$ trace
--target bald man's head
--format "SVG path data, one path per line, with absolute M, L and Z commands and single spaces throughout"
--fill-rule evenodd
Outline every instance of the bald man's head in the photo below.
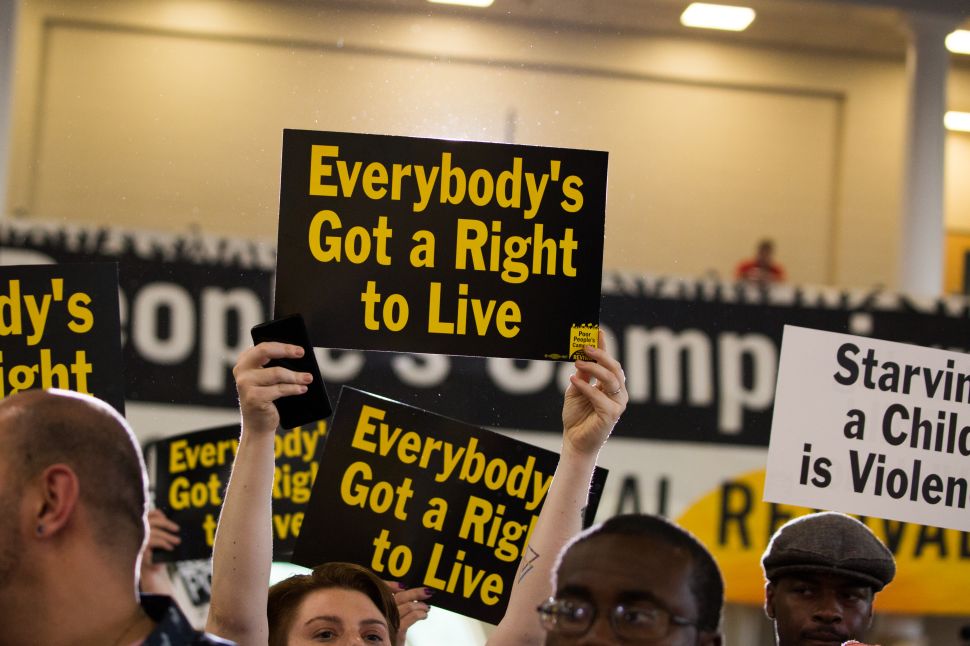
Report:
M 125 562 L 134 564 L 144 539 L 147 492 L 144 465 L 138 444 L 124 419 L 108 405 L 92 397 L 61 390 L 30 390 L 0 401 L 0 458 L 5 476 L 0 486 L 7 490 L 0 494 L 8 498 L 55 463 L 66 465 L 76 474 L 80 490 L 79 499 L 91 518 L 96 540 Z

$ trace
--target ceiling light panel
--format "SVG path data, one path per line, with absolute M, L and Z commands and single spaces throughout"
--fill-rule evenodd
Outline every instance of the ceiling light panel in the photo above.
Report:
M 954 53 L 970 55 L 970 30 L 956 30 L 948 35 L 945 41 L 947 49 Z
M 440 4 L 459 5 L 463 6 L 480 7 L 482 8 L 491 6 L 494 0 L 429 0 L 429 2 Z
M 681 15 L 681 22 L 684 26 L 691 27 L 736 31 L 742 31 L 748 27 L 755 18 L 755 11 L 747 7 L 713 4 L 696 2 L 689 5 Z
M 970 112 L 966 112 L 948 111 L 944 117 L 944 124 L 947 129 L 953 131 L 970 132 Z

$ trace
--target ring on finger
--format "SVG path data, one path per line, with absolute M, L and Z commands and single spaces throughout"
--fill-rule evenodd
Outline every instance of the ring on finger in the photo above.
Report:
M 600 383 L 599 388 L 603 393 L 609 396 L 613 396 L 619 393 L 622 389 L 622 384 L 618 385 L 615 391 L 608 391 L 601 387 L 606 383 Z

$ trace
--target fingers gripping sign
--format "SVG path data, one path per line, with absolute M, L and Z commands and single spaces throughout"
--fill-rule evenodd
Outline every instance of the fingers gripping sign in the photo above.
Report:
M 427 618 L 431 606 L 424 602 L 432 596 L 433 590 L 425 587 L 405 588 L 400 583 L 385 581 L 392 593 L 400 616 L 400 625 L 397 636 L 396 646 L 404 646 L 406 642 L 406 631 L 417 622 Z
M 149 535 L 147 547 L 154 549 L 172 550 L 182 541 L 178 534 L 180 528 L 178 524 L 169 519 L 161 509 L 153 509 L 148 513 Z
M 158 594 L 165 594 L 170 596 L 175 592 L 165 563 L 155 563 L 153 556 L 153 550 L 157 549 L 166 550 L 173 550 L 182 542 L 178 534 L 179 526 L 171 520 L 159 509 L 152 509 L 148 514 L 149 536 L 142 553 L 140 576 L 140 589 L 144 592 Z
M 598 348 L 587 346 L 583 351 L 594 361 L 576 360 L 576 373 L 570 376 L 570 383 L 566 391 L 563 406 L 564 446 L 585 453 L 596 453 L 607 439 L 625 409 L 629 399 L 625 383 L 625 376 L 622 366 L 604 347 L 601 334 Z
M 263 432 L 274 432 L 279 424 L 279 414 L 273 402 L 282 397 L 302 394 L 307 391 L 307 386 L 313 379 L 310 373 L 293 371 L 280 367 L 265 367 L 272 359 L 299 358 L 305 353 L 302 347 L 278 342 L 263 342 L 243 352 L 233 369 L 243 418 L 247 421 L 248 430 L 255 430 Z

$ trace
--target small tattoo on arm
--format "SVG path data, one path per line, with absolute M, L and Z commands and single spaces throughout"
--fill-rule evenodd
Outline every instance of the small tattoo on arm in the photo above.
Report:
M 527 548 L 530 554 L 529 560 L 524 560 L 520 570 L 520 574 L 517 581 L 521 582 L 534 568 L 534 562 L 541 556 L 530 546 Z

